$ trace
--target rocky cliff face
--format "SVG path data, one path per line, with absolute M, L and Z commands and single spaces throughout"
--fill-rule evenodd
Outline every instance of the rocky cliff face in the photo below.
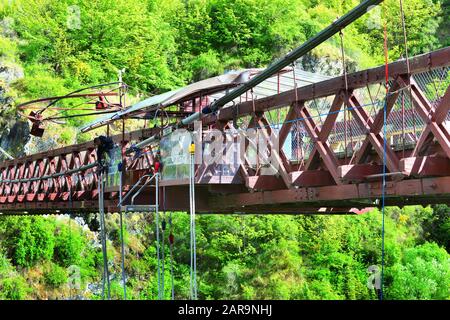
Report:
M 314 53 L 310 53 L 299 59 L 299 63 L 304 70 L 307 71 L 324 75 L 333 76 L 339 76 L 343 74 L 343 70 L 342 61 L 340 57 L 335 53 L 328 55 Z M 357 70 L 357 62 L 347 56 L 345 61 L 348 73 L 353 72 Z
M 13 106 L 14 96 L 12 93 L 11 85 L 18 79 L 23 78 L 24 74 L 22 67 L 16 61 L 13 49 L 9 48 L 6 44 L 10 44 L 16 42 L 16 36 L 11 27 L 11 21 L 5 19 L 0 22 L 0 39 L 2 44 L 5 44 L 5 48 L 0 48 L 0 137 L 0 146 L 12 155 L 16 157 L 24 155 L 25 146 L 30 139 L 28 123 L 18 117 Z M 1 152 L 0 154 L 0 161 L 6 158 Z
M 29 130 L 30 132 L 29 124 L 21 119 L 19 119 L 14 111 L 13 104 L 13 98 L 10 94 L 10 86 L 14 81 L 23 77 L 23 70 L 17 65 L 8 61 L 4 61 L 0 60 L 0 146 L 12 155 L 16 157 L 24 154 L 25 147 L 30 138 Z M 5 156 L 0 153 L 0 159 L 4 160 Z

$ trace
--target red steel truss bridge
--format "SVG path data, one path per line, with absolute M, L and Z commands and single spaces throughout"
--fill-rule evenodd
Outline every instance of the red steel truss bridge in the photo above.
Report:
M 385 66 L 348 74 L 347 81 L 341 76 L 298 87 L 261 98 L 247 94 L 219 111 L 201 117 L 201 135 L 206 136 L 211 128 L 226 131 L 236 126 L 243 130 L 257 127 L 263 136 L 278 135 L 280 148 L 268 147 L 277 164 L 277 175 L 264 175 L 260 165 L 249 159 L 232 168 L 217 164 L 199 164 L 195 166 L 196 209 L 197 213 L 234 213 L 337 214 L 362 212 L 365 208 L 381 206 L 384 146 L 384 134 L 387 138 L 385 184 L 386 205 L 402 206 L 412 204 L 450 203 L 450 46 L 437 51 L 410 58 L 409 72 L 404 59 L 389 64 L 389 94 L 385 93 Z M 0 213 L 5 214 L 47 214 L 70 212 L 94 212 L 98 210 L 99 199 L 96 153 L 93 141 L 31 155 L 0 163 Z M 104 204 L 108 212 L 118 212 L 119 194 L 125 195 L 142 177 L 151 172 L 154 162 L 155 145 L 144 146 L 142 156 L 128 155 L 125 151 L 133 145 L 162 132 L 162 128 L 154 127 L 113 136 L 122 162 L 122 177 L 113 176 L 104 189 Z M 181 173 L 164 178 L 164 170 L 158 192 L 160 209 L 171 211 L 189 211 L 189 180 Z M 201 108 L 209 93 L 202 91 L 189 95 L 190 106 L 186 106 L 186 99 L 171 106 L 183 114 Z M 136 204 L 155 205 L 155 185 L 147 185 L 133 200 Z M 253 148 L 252 143 L 246 142 L 245 149 Z M 386 111 L 386 126 L 384 126 L 384 106 Z

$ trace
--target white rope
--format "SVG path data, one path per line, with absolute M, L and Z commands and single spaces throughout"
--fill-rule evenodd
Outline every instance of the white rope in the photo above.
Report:
M 194 160 L 195 156 L 194 152 L 190 152 L 190 254 L 191 260 L 190 281 L 191 299 L 196 301 L 197 297 L 197 292 L 196 269 L 196 245 L 195 222 L 195 193 L 194 189 L 195 185 L 195 167 Z
M 158 299 L 160 300 L 162 299 L 161 290 L 161 279 L 160 258 L 160 248 L 159 243 L 160 245 L 159 224 L 159 173 L 155 173 L 156 193 L 155 209 L 156 235 L 157 257 L 157 271 L 158 293 Z
M 170 263 L 171 283 L 171 292 L 172 300 L 175 300 L 174 280 L 174 273 L 173 262 L 174 264 L 173 257 L 173 239 L 172 241 L 171 239 L 169 248 L 170 254 Z M 170 235 L 173 236 L 172 214 L 172 210 L 169 214 L 169 221 Z M 165 191 L 164 193 L 164 198 L 165 196 Z
M 122 206 L 119 206 L 120 221 L 120 225 L 121 247 L 121 262 L 122 276 L 123 290 L 123 294 L 124 300 L 127 300 L 126 285 L 126 277 L 124 264 L 125 260 L 124 236 L 124 229 L 125 227 L 123 221 L 123 217 Z M 120 172 L 119 191 L 120 189 L 119 196 L 119 203 L 122 203 L 122 193 L 123 185 L 122 181 L 123 177 L 123 168 L 124 170 L 123 166 Z
M 105 279 L 107 286 L 107 296 L 109 301 L 111 297 L 110 294 L 110 286 L 108 266 L 107 250 L 106 243 L 106 227 L 105 223 L 104 204 L 103 171 L 100 171 L 98 181 L 98 185 L 99 209 L 100 216 L 101 234 L 101 239 L 103 259 L 104 266 L 103 277 L 103 284 L 102 295 L 104 299 L 105 285 Z

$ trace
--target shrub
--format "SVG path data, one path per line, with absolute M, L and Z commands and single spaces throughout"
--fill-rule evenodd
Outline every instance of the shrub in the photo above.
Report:
M 449 290 L 450 284 L 450 263 L 449 256 L 445 249 L 440 247 L 434 243 L 427 243 L 411 248 L 405 250 L 401 263 L 396 264 L 387 270 L 387 279 L 391 279 L 391 283 L 387 289 L 386 296 L 390 299 L 423 299 L 427 300 L 432 299 L 446 299 L 450 298 Z
M 5 230 L 6 232 L 6 248 L 8 248 L 8 255 L 12 260 L 13 264 L 22 267 L 29 267 L 35 265 L 38 261 L 49 259 L 53 256 L 54 244 L 55 240 L 54 235 L 54 225 L 52 221 L 42 217 L 8 217 Z
M 80 264 L 81 256 L 84 246 L 84 240 L 78 229 L 73 228 L 69 229 L 71 227 L 62 224 L 56 234 L 54 253 L 55 260 L 65 267 L 75 264 L 76 265 Z
M 68 279 L 66 270 L 63 268 L 57 265 L 52 263 L 49 267 L 47 267 L 44 273 L 44 279 L 46 284 L 50 286 L 55 288 L 59 287 L 67 282 Z
M 21 300 L 26 299 L 27 295 L 31 290 L 24 278 L 20 276 L 16 276 L 14 277 L 6 278 L 0 281 L 0 298 L 10 300 Z

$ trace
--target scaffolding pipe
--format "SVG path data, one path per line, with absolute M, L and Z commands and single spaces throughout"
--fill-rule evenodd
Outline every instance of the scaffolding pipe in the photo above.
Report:
M 135 147 L 136 148 L 140 149 L 145 147 L 149 145 L 158 141 L 158 137 L 155 135 L 149 138 L 142 141 L 136 144 L 132 147 L 127 149 L 126 152 L 126 154 L 128 154 L 134 151 Z
M 151 181 L 155 176 L 156 175 L 146 174 L 147 175 L 143 175 L 133 186 L 127 193 L 119 203 L 118 206 L 119 208 L 123 203 L 130 195 L 139 185 L 139 184 L 143 179 L 147 177 L 152 177 L 149 180 Z
M 232 101 L 272 76 L 304 55 L 309 52 L 328 39 L 359 18 L 374 7 L 382 2 L 384 0 L 366 0 L 343 16 L 335 21 L 326 28 L 297 48 L 265 69 L 265 70 L 253 78 L 212 103 L 210 107 L 206 107 L 201 112 L 197 112 L 181 121 L 182 125 L 187 125 L 199 119 L 202 113 L 210 113 L 216 111 L 228 103 Z
M 135 199 L 142 191 L 152 180 L 154 178 L 151 178 L 147 180 L 139 189 L 132 197 L 131 200 L 131 205 L 134 205 L 134 201 Z
M 2 148 L 0 146 L 0 152 L 4 154 L 9 160 L 14 160 L 14 158 L 7 152 Z
M 297 48 L 292 51 L 284 57 L 272 64 L 262 72 L 241 86 L 233 90 L 229 93 L 215 101 L 211 106 L 212 111 L 214 111 L 235 99 L 257 85 L 269 78 L 307 53 L 340 31 L 348 25 L 358 19 L 375 6 L 381 3 L 384 0 L 366 0 L 356 7 L 334 22 L 326 28 Z

